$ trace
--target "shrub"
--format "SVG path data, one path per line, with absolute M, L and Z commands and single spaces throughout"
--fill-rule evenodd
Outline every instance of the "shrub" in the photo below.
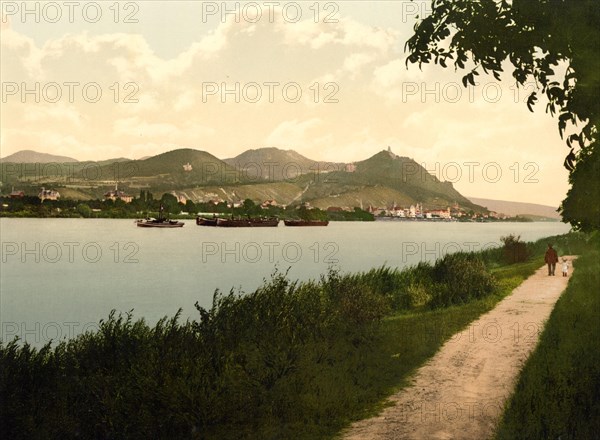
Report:
M 420 307 L 428 303 L 431 299 L 431 295 L 433 282 L 432 273 L 432 267 L 430 263 L 426 262 L 419 262 L 416 266 L 408 267 L 399 274 L 398 281 L 399 286 L 397 286 L 393 296 L 393 303 L 396 310 L 408 310 Z
M 487 270 L 483 262 L 476 254 L 458 253 L 444 255 L 442 259 L 437 260 L 433 268 L 433 279 L 434 283 L 430 305 L 432 308 L 445 307 L 455 304 L 462 304 L 474 299 L 479 299 L 494 292 L 496 288 L 496 282 L 494 278 Z
M 509 234 L 508 236 L 504 236 L 499 239 L 503 242 L 504 259 L 506 263 L 511 264 L 527 261 L 529 254 L 526 243 L 521 241 L 520 242 L 520 237 L 513 234 Z
M 58 345 L 37 350 L 14 341 L 0 347 L 0 437 L 13 438 L 300 438 L 304 424 L 310 424 L 314 432 L 330 430 L 346 419 L 350 406 L 355 413 L 361 404 L 356 396 L 372 386 L 381 371 L 374 367 L 372 376 L 364 374 L 373 357 L 382 356 L 376 342 L 382 337 L 381 319 L 391 310 L 410 310 L 427 305 L 438 307 L 464 302 L 484 296 L 493 290 L 493 280 L 477 256 L 453 253 L 432 265 L 424 262 L 402 271 L 385 267 L 347 276 L 331 270 L 318 281 L 294 282 L 277 272 L 253 293 L 215 291 L 212 307 L 205 309 L 196 304 L 199 320 L 179 322 L 179 314 L 150 326 L 143 320 L 133 321 L 131 313 L 120 315 L 113 313 L 100 323 L 99 329 Z
M 408 307 L 411 308 L 417 308 L 425 305 L 429 303 L 432 297 L 429 291 L 424 284 L 416 283 L 417 284 L 412 284 L 407 287 L 406 292 Z
M 386 293 L 392 286 L 389 279 L 394 272 L 385 267 L 358 277 L 351 275 L 340 275 L 338 271 L 330 270 L 327 276 L 321 278 L 321 284 L 325 298 L 331 302 L 331 310 L 336 316 L 340 324 L 352 329 L 361 328 L 379 320 L 389 311 L 389 307 Z

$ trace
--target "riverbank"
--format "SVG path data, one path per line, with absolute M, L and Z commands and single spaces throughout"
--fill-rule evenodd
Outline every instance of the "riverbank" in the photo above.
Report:
M 160 208 L 164 209 L 163 215 L 178 219 L 195 219 L 199 213 L 221 216 L 248 217 L 276 217 L 282 219 L 329 220 L 334 221 L 374 221 L 374 215 L 357 207 L 350 211 L 344 210 L 322 210 L 318 208 L 308 208 L 304 205 L 282 206 L 274 204 L 260 205 L 249 199 L 235 205 L 225 202 L 216 204 L 209 202 L 201 202 L 195 203 L 189 200 L 184 203 L 178 201 L 176 197 L 170 194 L 164 194 L 160 200 L 155 200 L 151 194 L 139 198 L 135 198 L 127 203 L 120 199 L 113 200 L 109 199 L 81 200 L 66 199 L 62 200 L 47 200 L 41 201 L 38 197 L 26 196 L 19 198 L 12 198 L 0 195 L 0 217 L 15 218 L 99 218 L 128 219 L 152 217 L 158 217 Z
M 445 439 L 487 439 L 491 438 L 521 367 L 535 346 L 545 322 L 559 297 L 566 287 L 569 277 L 548 277 L 545 265 L 529 277 L 491 310 L 469 324 L 467 328 L 453 335 L 425 365 L 418 370 L 410 380 L 410 385 L 389 398 L 390 406 L 376 416 L 353 424 L 344 437 L 348 440 Z M 561 256 L 572 263 L 574 256 Z
M 99 218 L 132 219 L 158 216 L 161 203 L 165 209 L 165 214 L 174 219 L 190 219 L 195 220 L 197 216 L 208 216 L 277 217 L 283 220 L 300 218 L 314 220 L 345 221 L 418 221 L 499 222 L 559 221 L 541 217 L 518 215 L 514 217 L 498 217 L 473 213 L 449 218 L 424 214 L 402 217 L 386 215 L 377 215 L 356 206 L 353 210 L 308 208 L 303 205 L 280 206 L 276 205 L 261 206 L 248 199 L 238 206 L 232 208 L 230 204 L 224 202 L 219 204 L 201 202 L 197 203 L 187 200 L 185 204 L 178 202 L 174 196 L 168 194 L 160 200 L 148 199 L 133 199 L 129 204 L 121 200 L 74 200 L 70 199 L 60 200 L 46 200 L 42 202 L 39 198 L 30 196 L 21 198 L 0 197 L 0 217 L 11 218 Z
M 346 221 L 369 222 L 375 221 L 382 222 L 454 222 L 477 223 L 531 223 L 535 221 L 549 223 L 557 223 L 560 221 L 551 219 L 533 220 L 532 218 L 521 216 L 504 218 L 500 219 L 479 217 L 475 219 L 469 218 L 453 218 L 449 219 L 441 218 L 405 218 L 375 217 L 368 213 L 364 212 L 329 212 L 324 215 L 324 218 L 330 221 L 338 221 L 342 222 Z M 87 212 L 83 215 L 73 209 L 68 211 L 60 212 L 44 212 L 22 211 L 8 212 L 10 211 L 0 211 L 0 218 L 78 218 L 107 219 L 136 219 L 148 217 L 158 217 L 158 212 L 146 212 L 124 213 L 108 211 L 103 211 Z M 219 217 L 227 218 L 232 215 L 225 213 L 217 213 L 185 214 L 169 214 L 169 218 L 180 220 L 195 220 L 199 216 L 207 216 L 210 218 L 214 214 Z M 297 217 L 292 215 L 287 216 L 283 215 L 280 220 L 297 219 Z M 269 212 L 265 212 L 263 216 L 270 216 Z
M 331 438 L 351 421 L 378 412 L 385 398 L 404 384 L 409 374 L 431 357 L 448 338 L 490 309 L 540 266 L 545 239 L 529 246 L 533 255 L 529 262 L 506 265 L 502 249 L 491 249 L 478 254 L 448 255 L 435 264 L 424 263 L 403 272 L 384 268 L 353 276 L 332 273 L 315 282 L 295 283 L 278 274 L 256 291 L 242 297 L 233 293 L 215 296 L 212 308 L 198 307 L 199 319 L 183 322 L 168 318 L 151 327 L 131 316 L 114 315 L 100 324 L 100 330 L 40 351 L 5 341 L 0 349 L 2 367 L 3 425 L 15 428 L 6 434 L 15 438 L 69 436 L 76 432 L 91 436 L 109 437 L 131 433 L 131 439 L 166 436 L 197 438 Z M 582 241 L 577 234 L 554 239 L 561 255 Z M 38 413 L 46 414 L 43 421 L 33 426 L 29 421 Z M 455 285 L 456 289 L 444 289 L 443 285 Z

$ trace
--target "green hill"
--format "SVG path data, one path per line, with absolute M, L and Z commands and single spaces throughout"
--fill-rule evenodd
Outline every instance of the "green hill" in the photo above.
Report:
M 344 163 L 334 163 L 312 160 L 300 154 L 293 150 L 283 150 L 272 147 L 268 148 L 250 149 L 233 158 L 222 160 L 226 163 L 236 168 L 243 174 L 249 178 L 258 181 L 276 181 L 289 179 L 293 179 L 302 174 L 314 173 L 320 170 L 330 171 L 343 169 Z
M 138 187 L 148 187 L 155 191 L 162 190 L 166 191 L 201 185 L 220 183 L 236 183 L 242 181 L 243 176 L 232 167 L 211 154 L 204 151 L 189 149 L 177 149 L 141 160 L 133 160 L 119 163 L 117 167 L 113 164 L 102 167 L 102 175 L 111 175 L 125 186 Z
M 303 198 L 316 206 L 327 205 L 336 201 L 335 206 L 345 206 L 352 201 L 357 204 L 351 206 L 386 206 L 396 203 L 401 206 L 420 202 L 430 208 L 445 208 L 456 203 L 463 208 L 472 209 L 476 211 L 485 211 L 485 209 L 471 202 L 454 189 L 451 183 L 439 181 L 436 177 L 431 175 L 420 165 L 410 158 L 397 156 L 388 151 L 382 151 L 368 159 L 355 163 L 356 168 L 354 172 L 340 171 L 316 175 L 312 174 L 300 176 L 296 180 L 299 185 L 307 188 Z
M 268 148 L 249 150 L 234 158 L 223 161 L 205 151 L 187 148 L 174 150 L 141 160 L 116 159 L 100 162 L 77 162 L 67 169 L 49 167 L 37 176 L 25 175 L 18 173 L 19 164 L 2 164 L 3 174 L 1 179 L 5 188 L 9 185 L 33 195 L 43 186 L 57 189 L 70 198 L 102 198 L 104 193 L 118 182 L 119 189 L 136 196 L 142 188 L 157 194 L 174 192 L 194 201 L 204 201 L 216 198 L 233 201 L 249 198 L 257 202 L 273 199 L 282 204 L 308 202 L 317 207 L 326 208 L 330 206 L 348 207 L 363 206 L 385 207 L 394 204 L 405 206 L 421 202 L 426 208 L 446 208 L 456 203 L 462 208 L 482 212 L 487 210 L 465 198 L 448 182 L 441 182 L 412 159 L 395 155 L 390 151 L 382 151 L 367 159 L 348 166 L 342 163 L 328 163 L 311 160 L 291 150 Z

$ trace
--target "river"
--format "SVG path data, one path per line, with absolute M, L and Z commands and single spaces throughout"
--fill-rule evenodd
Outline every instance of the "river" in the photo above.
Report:
M 99 320 L 107 317 L 112 309 L 122 312 L 133 310 L 134 318 L 145 318 L 151 325 L 164 316 L 173 316 L 179 308 L 183 308 L 182 319 L 198 317 L 193 305 L 197 301 L 204 307 L 210 306 L 215 289 L 252 291 L 276 270 L 288 271 L 291 278 L 304 280 L 318 277 L 332 265 L 344 272 L 362 271 L 383 265 L 402 267 L 424 260 L 432 261 L 448 252 L 478 250 L 490 246 L 499 246 L 501 236 L 514 233 L 527 241 L 569 232 L 570 226 L 560 223 L 469 223 L 447 222 L 330 222 L 328 227 L 291 228 L 281 225 L 276 228 L 222 228 L 200 227 L 189 219 L 182 229 L 155 229 L 137 228 L 132 220 L 112 219 L 21 219 L 1 218 L 0 223 L 1 250 L 0 305 L 1 338 L 6 341 L 18 336 L 37 347 L 50 340 L 69 338 L 83 331 L 96 328 Z

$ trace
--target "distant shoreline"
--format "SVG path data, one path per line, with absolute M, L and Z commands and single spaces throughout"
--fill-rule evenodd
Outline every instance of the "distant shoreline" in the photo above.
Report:
M 339 220 L 341 219 L 329 219 L 330 222 L 338 222 L 342 223 L 351 222 L 355 222 L 370 223 L 374 222 L 383 223 L 388 222 L 392 223 L 399 222 L 447 223 L 560 223 L 560 220 L 551 219 L 539 220 L 535 220 L 524 217 L 505 219 L 454 219 L 432 218 L 402 218 L 380 217 L 375 217 L 374 221 L 369 221 L 357 219 Z M 37 216 L 15 215 L 6 215 L 6 213 L 0 213 L 0 219 L 8 218 L 17 219 L 23 218 L 32 219 L 70 219 L 93 220 L 136 220 L 143 217 L 138 216 L 128 217 L 92 217 L 68 216 Z M 194 215 L 171 215 L 170 218 L 181 220 L 191 220 L 195 221 L 198 216 Z

